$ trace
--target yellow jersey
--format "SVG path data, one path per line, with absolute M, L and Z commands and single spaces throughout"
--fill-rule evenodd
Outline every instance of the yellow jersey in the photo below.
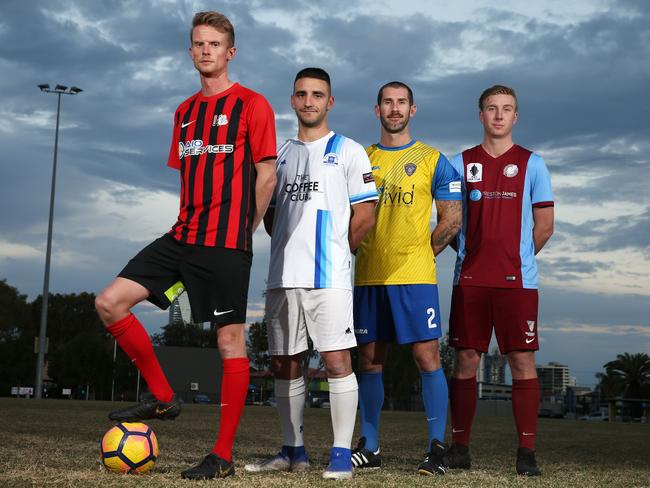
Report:
M 430 242 L 430 225 L 433 200 L 462 200 L 460 176 L 444 155 L 434 148 L 416 140 L 407 144 L 399 147 L 386 147 L 376 143 L 366 149 L 370 160 L 379 198 L 375 213 L 376 224 L 368 233 L 356 252 L 355 286 L 411 284 L 436 284 L 435 260 Z

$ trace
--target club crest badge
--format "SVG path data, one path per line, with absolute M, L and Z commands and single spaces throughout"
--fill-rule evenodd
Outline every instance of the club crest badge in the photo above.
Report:
M 518 173 L 518 169 L 517 165 L 513 164 L 509 164 L 504 167 L 503 173 L 506 177 L 510 178 L 515 177 Z
M 417 168 L 416 164 L 412 163 L 408 163 L 404 164 L 404 170 L 408 177 L 412 176 L 415 172 Z
M 323 161 L 324 164 L 330 166 L 334 166 L 338 165 L 338 155 L 335 153 L 329 153 L 324 156 Z
M 482 163 L 469 163 L 466 168 L 466 181 L 469 183 L 478 182 L 482 182 Z

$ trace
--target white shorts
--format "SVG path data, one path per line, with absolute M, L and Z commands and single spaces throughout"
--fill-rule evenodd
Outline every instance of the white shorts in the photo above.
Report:
M 353 304 L 352 291 L 343 289 L 313 289 L 295 288 L 287 289 L 279 288 L 266 291 L 267 332 L 270 355 L 295 355 L 308 349 L 307 333 L 312 340 L 315 349 L 322 352 L 341 350 L 357 347 L 353 324 Z

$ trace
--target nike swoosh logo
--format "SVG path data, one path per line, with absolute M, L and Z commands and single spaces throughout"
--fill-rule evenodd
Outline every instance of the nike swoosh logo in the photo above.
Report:
M 522 432 L 522 435 L 527 436 L 532 436 L 536 435 L 534 433 L 530 433 Z
M 183 123 L 181 124 L 181 128 L 184 128 L 190 125 L 196 121 L 190 121 L 192 122 Z
M 172 405 L 165 408 L 156 407 L 156 409 L 155 414 L 158 415 L 162 414 L 168 411 L 172 408 L 173 408 L 173 405 Z
M 526 343 L 529 344 L 535 340 L 535 338 L 530 338 L 532 339 L 526 339 Z
M 463 429 L 453 429 L 452 427 L 452 432 L 455 433 L 465 432 L 464 431 Z
M 213 311 L 214 316 L 218 316 L 233 312 L 233 309 L 225 311 L 222 312 L 219 312 L 216 310 Z
M 437 420 L 437 417 L 433 417 L 435 418 L 428 418 L 425 420 L 429 421 L 432 421 Z
M 224 403 L 220 404 L 220 408 L 221 407 L 229 406 L 229 404 L 222 404 Z

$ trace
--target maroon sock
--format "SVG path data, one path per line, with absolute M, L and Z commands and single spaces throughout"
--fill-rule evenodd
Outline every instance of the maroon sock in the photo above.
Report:
M 219 432 L 212 452 L 230 463 L 232 459 L 232 448 L 235 436 L 244 407 L 249 384 L 249 362 L 248 358 L 223 359 L 223 374 L 221 388 L 221 408 Z
M 161 368 L 153 349 L 150 337 L 142 325 L 133 314 L 129 313 L 126 317 L 106 327 L 122 349 L 140 371 L 149 389 L 157 400 L 167 402 L 173 398 L 173 392 Z
M 538 410 L 540 398 L 540 390 L 539 383 L 537 378 L 521 380 L 513 379 L 512 398 L 512 405 L 515 422 L 519 438 L 519 447 L 526 448 L 535 451 L 535 446 Z
M 465 446 L 469 446 L 472 423 L 476 411 L 477 401 L 477 388 L 476 377 L 465 379 L 452 378 L 450 386 L 450 399 L 451 413 L 452 435 L 452 444 L 460 444 Z

